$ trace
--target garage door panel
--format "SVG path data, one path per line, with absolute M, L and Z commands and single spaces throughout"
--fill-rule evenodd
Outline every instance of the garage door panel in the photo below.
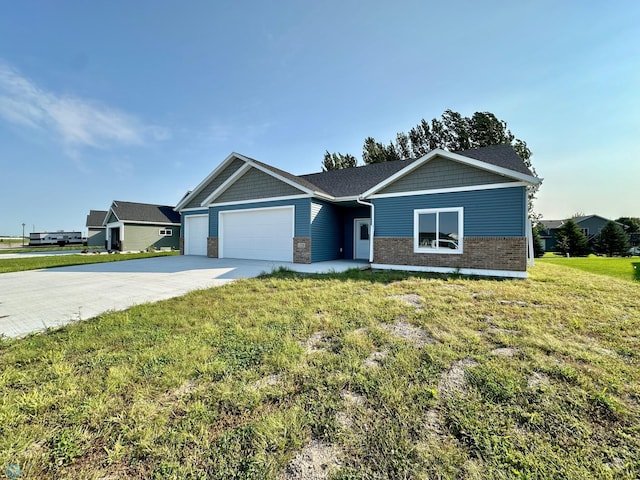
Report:
M 220 218 L 222 245 L 221 257 L 226 258 L 236 258 L 283 261 L 293 261 L 293 206 L 273 209 L 259 209 L 247 211 L 222 212 Z
M 207 256 L 208 221 L 208 216 L 187 216 L 185 219 L 185 255 L 200 255 Z

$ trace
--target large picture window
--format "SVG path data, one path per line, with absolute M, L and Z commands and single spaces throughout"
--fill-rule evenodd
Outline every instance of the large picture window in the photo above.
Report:
M 428 253 L 461 254 L 463 247 L 463 208 L 423 209 L 414 211 L 414 251 L 418 253 Z

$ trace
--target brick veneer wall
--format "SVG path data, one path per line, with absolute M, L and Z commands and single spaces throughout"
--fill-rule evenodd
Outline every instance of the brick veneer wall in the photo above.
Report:
M 180 237 L 179 242 L 179 247 L 180 255 L 184 255 L 184 238 L 182 237 Z
M 293 237 L 293 262 L 296 263 L 308 264 L 311 263 L 311 237 Z
M 218 238 L 216 237 L 208 237 L 207 240 L 207 256 L 211 258 L 219 258 L 218 249 Z
M 517 271 L 526 271 L 527 255 L 527 242 L 525 237 L 464 237 L 463 254 L 444 254 L 414 253 L 412 237 L 397 238 L 374 238 L 374 263 L 397 265 L 454 268 L 460 268 Z

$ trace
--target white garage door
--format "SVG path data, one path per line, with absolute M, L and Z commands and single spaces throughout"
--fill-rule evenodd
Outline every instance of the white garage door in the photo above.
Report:
M 293 262 L 294 206 L 284 207 L 246 210 L 220 213 L 219 221 L 221 248 L 221 258 L 229 258 L 269 260 Z
M 185 216 L 185 255 L 207 255 L 208 220 L 208 216 L 206 215 Z

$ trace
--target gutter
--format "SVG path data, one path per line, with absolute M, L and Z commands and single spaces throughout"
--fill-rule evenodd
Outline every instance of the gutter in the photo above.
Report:
M 362 200 L 361 197 L 356 198 L 356 202 L 362 205 L 370 207 L 371 214 L 370 237 L 370 241 L 369 262 L 372 263 L 373 261 L 374 244 L 375 218 L 375 208 L 373 204 Z

